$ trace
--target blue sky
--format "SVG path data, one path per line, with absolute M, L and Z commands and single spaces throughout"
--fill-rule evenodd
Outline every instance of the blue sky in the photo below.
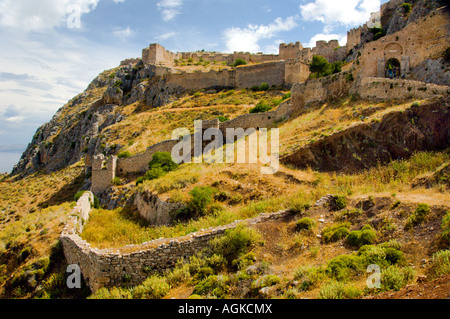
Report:
M 201 50 L 225 52 L 241 51 L 277 53 L 279 43 L 301 41 L 304 46 L 312 46 L 316 40 L 339 39 L 341 44 L 345 44 L 347 30 L 365 23 L 385 0 L 209 0 L 4 0 L 0 0 L 0 145 L 28 144 L 37 128 L 50 120 L 54 113 L 70 99 L 83 91 L 96 75 L 104 70 L 116 67 L 123 59 L 141 56 L 142 49 L 152 43 L 158 42 L 171 51 L 194 51 Z M 0 171 L 4 170 L 0 163 Z

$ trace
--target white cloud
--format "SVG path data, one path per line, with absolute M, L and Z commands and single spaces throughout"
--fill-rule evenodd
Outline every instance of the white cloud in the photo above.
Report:
M 301 14 L 304 20 L 309 21 L 319 21 L 328 25 L 339 24 L 348 26 L 349 25 L 357 25 L 366 23 L 370 18 L 372 12 L 376 12 L 380 10 L 380 0 L 342 0 L 338 1 L 334 0 L 316 0 L 313 2 L 308 3 L 305 5 L 300 5 Z
M 161 1 L 157 3 L 157 9 L 161 11 L 163 20 L 166 22 L 173 20 L 175 17 L 181 13 L 181 9 L 183 5 L 184 0 L 161 0 Z
M 118 29 L 114 31 L 113 32 L 114 37 L 124 40 L 130 37 L 134 34 L 134 30 L 133 32 L 129 26 L 123 29 Z
M 311 48 L 316 47 L 316 41 L 320 41 L 322 40 L 327 41 L 334 40 L 338 40 L 340 45 L 343 46 L 347 43 L 347 35 L 345 34 L 316 34 L 316 35 L 312 37 L 308 44 L 305 45 L 305 47 L 309 47 Z
M 229 28 L 224 31 L 224 36 L 227 49 L 229 52 L 240 51 L 259 52 L 261 48 L 258 42 L 263 39 L 269 39 L 275 36 L 280 32 L 285 31 L 289 31 L 297 27 L 296 16 L 293 17 L 289 17 L 284 20 L 282 18 L 278 18 L 272 23 L 268 25 L 249 25 L 245 28 Z
M 172 37 L 176 35 L 178 33 L 174 32 L 168 32 L 166 33 L 165 33 L 155 37 L 154 39 L 158 41 L 163 41 L 167 40 Z
M 42 0 L 38 1 L 32 0 L 0 0 L 0 25 L 8 27 L 19 28 L 26 31 L 43 31 L 65 25 L 68 17 L 71 13 L 71 8 L 77 7 L 80 14 L 88 13 L 95 9 L 100 0 Z
M 5 122 L 6 121 L 10 123 L 19 123 L 23 122 L 24 118 L 23 116 L 17 116 L 13 117 L 5 118 Z

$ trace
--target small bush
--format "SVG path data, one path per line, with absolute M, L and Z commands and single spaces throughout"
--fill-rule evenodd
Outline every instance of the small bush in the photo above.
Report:
M 347 238 L 347 242 L 351 245 L 360 247 L 366 245 L 372 245 L 377 239 L 376 231 L 371 227 L 371 226 L 367 225 L 360 231 L 353 231 L 349 234 Z
M 332 282 L 321 289 L 319 293 L 318 299 L 355 299 L 360 297 L 364 294 L 361 290 L 353 286 L 350 286 L 344 283 L 338 282 Z
M 397 291 L 404 287 L 408 284 L 413 281 L 414 277 L 414 271 L 411 267 L 401 268 L 395 266 L 391 266 L 381 272 L 381 289 L 384 291 L 394 290 Z
M 112 181 L 112 184 L 116 186 L 120 186 L 122 183 L 120 178 L 119 177 L 115 177 Z
M 158 152 L 154 154 L 152 159 L 148 166 L 150 171 L 151 170 L 156 168 L 160 168 L 166 172 L 174 171 L 174 170 L 178 168 L 178 164 L 175 163 L 172 159 L 172 157 L 170 153 L 166 152 Z
M 208 206 L 212 204 L 214 199 L 214 195 L 217 190 L 208 186 L 202 187 L 196 187 L 189 192 L 191 197 L 189 201 L 187 207 L 187 211 L 188 209 L 190 215 L 199 216 L 203 216 L 207 214 L 207 210 Z
M 450 274 L 450 250 L 443 250 L 436 252 L 433 256 L 432 261 L 431 272 L 433 276 L 437 276 L 446 275 Z
M 325 243 L 337 242 L 338 241 L 345 238 L 349 235 L 350 231 L 349 232 L 350 223 L 343 223 L 337 225 L 324 228 L 322 232 L 322 236 L 324 240 Z
M 330 276 L 340 281 L 345 281 L 359 273 L 363 271 L 362 258 L 358 256 L 352 255 L 342 255 L 334 258 L 327 263 L 326 273 Z
M 146 279 L 142 285 L 138 286 L 134 289 L 132 294 L 134 299 L 161 299 L 166 296 L 170 289 L 170 287 L 166 279 L 157 276 L 153 276 Z
M 212 251 L 218 254 L 222 254 L 226 258 L 230 264 L 248 251 L 251 247 L 261 242 L 261 235 L 256 230 L 246 227 L 243 225 L 239 225 L 237 228 L 228 230 L 226 231 L 224 236 L 214 239 L 211 243 Z
M 236 67 L 242 65 L 246 65 L 247 63 L 247 61 L 243 60 L 245 59 L 239 58 L 235 60 L 231 65 L 231 66 Z
M 405 229 L 408 230 L 418 225 L 424 221 L 431 210 L 429 206 L 426 204 L 419 204 L 414 214 L 409 217 L 405 225 Z
M 280 281 L 281 281 L 279 277 L 274 275 L 267 275 L 256 280 L 252 283 L 251 288 L 258 291 L 263 288 L 267 287 L 271 287 L 275 285 L 280 283 Z
M 298 233 L 298 231 L 306 230 L 310 230 L 317 226 L 314 220 L 310 218 L 304 218 L 296 222 L 296 226 L 295 229 Z
M 410 13 L 412 9 L 412 5 L 409 3 L 403 3 L 401 6 L 406 14 Z
M 132 295 L 129 289 L 121 288 L 114 287 L 113 289 L 102 288 L 88 298 L 89 299 L 110 300 L 131 299 L 132 299 Z
M 293 275 L 294 275 L 294 280 L 299 281 L 299 290 L 306 291 L 315 288 L 318 284 L 325 276 L 323 270 L 320 268 L 308 266 L 302 266 L 295 271 Z
M 267 83 L 262 83 L 259 88 L 261 92 L 262 91 L 267 91 L 271 88 L 270 87 Z
M 265 101 L 260 101 L 256 106 L 248 111 L 252 114 L 259 113 L 264 113 L 269 111 L 273 108 Z
M 228 293 L 230 288 L 228 284 L 229 284 L 229 278 L 226 276 L 211 276 L 198 283 L 193 292 L 194 295 L 211 296 L 215 297 L 219 299 L 225 299 Z
M 333 201 L 332 202 L 333 206 L 333 210 L 338 211 L 343 209 L 347 207 L 347 201 L 345 197 L 337 195 L 333 197 Z
M 132 156 L 131 152 L 127 151 L 121 151 L 123 152 L 119 152 L 118 157 L 119 158 L 128 158 L 132 157 Z
M 450 247 L 450 211 L 447 211 L 442 221 L 441 228 L 442 228 L 442 232 L 440 236 L 440 238 L 444 245 L 446 245 Z

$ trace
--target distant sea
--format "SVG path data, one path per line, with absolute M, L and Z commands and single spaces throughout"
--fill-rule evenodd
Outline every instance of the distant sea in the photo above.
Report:
M 15 165 L 18 163 L 26 147 L 27 146 L 19 145 L 0 145 L 0 173 L 10 173 Z

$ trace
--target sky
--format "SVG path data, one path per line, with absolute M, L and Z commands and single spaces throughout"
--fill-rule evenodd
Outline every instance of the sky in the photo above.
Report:
M 24 149 L 31 140 L 37 128 L 50 120 L 57 110 L 75 96 L 85 90 L 89 83 L 102 71 L 116 67 L 123 59 L 140 57 L 142 49 L 153 43 L 158 43 L 174 52 L 185 52 L 201 50 L 223 52 L 246 51 L 251 52 L 278 53 L 279 44 L 299 41 L 306 47 L 313 47 L 317 40 L 338 39 L 341 45 L 345 45 L 347 32 L 351 28 L 364 24 L 387 0 L 148 0 L 0 0 L 0 171 L 9 171 L 20 156 L 20 149 Z

